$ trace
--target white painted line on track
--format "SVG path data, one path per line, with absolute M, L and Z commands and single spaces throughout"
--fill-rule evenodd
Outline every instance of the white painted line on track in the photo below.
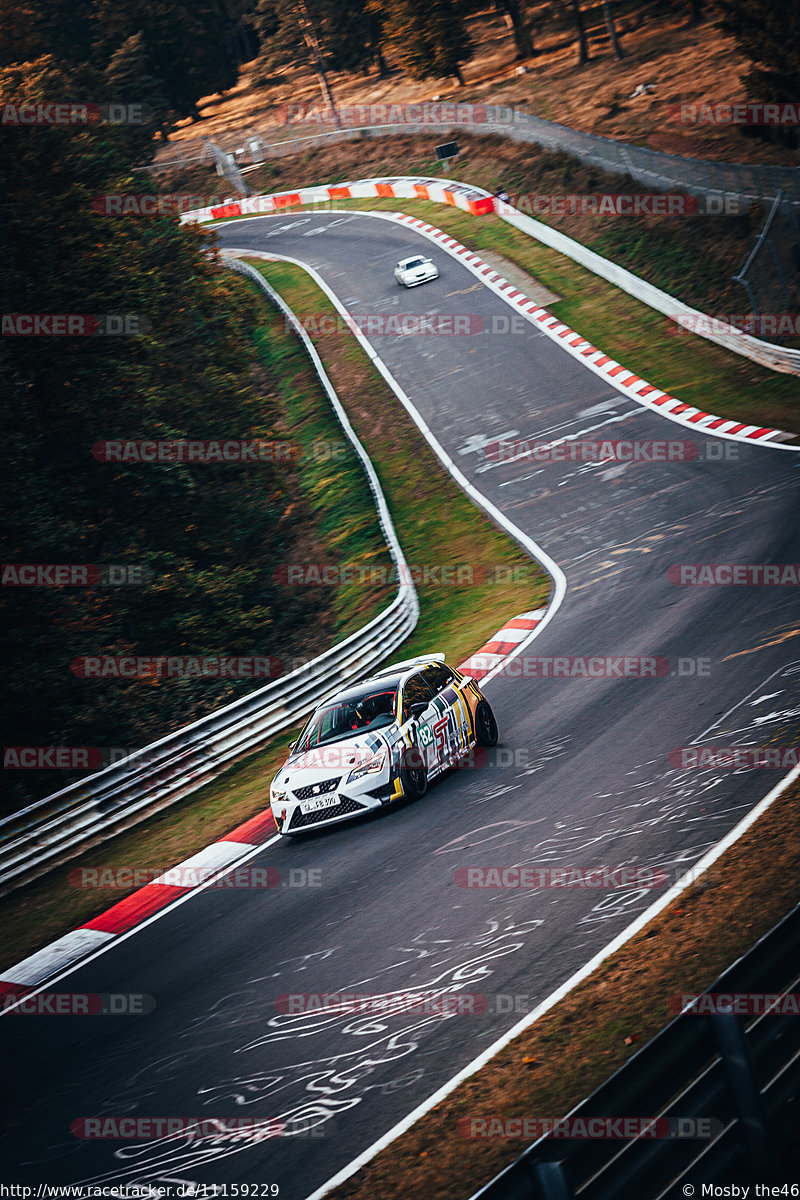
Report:
M 81 969 L 108 951 L 139 932 L 146 927 L 214 885 L 231 868 L 223 867 L 207 880 L 178 897 L 172 902 L 123 933 L 107 935 L 109 940 L 94 951 L 78 961 L 74 961 L 59 974 L 48 980 L 46 985 L 49 991 L 54 984 L 65 978 L 76 969 Z M 281 840 L 281 834 L 253 848 L 239 858 L 237 865 L 243 864 L 268 847 L 273 845 Z M 0 1018 L 14 1011 L 18 1006 L 8 996 L 0 1010 Z M 45 989 L 43 984 L 19 999 L 29 1001 L 33 996 L 41 993 Z M 2 972 L 3 978 L 11 982 L 21 982 L 12 980 L 11 976 L 23 963 L 9 971 Z M 64 937 L 68 938 L 82 932 L 94 933 L 95 931 L 78 929 Z M 45 954 L 51 947 L 47 947 L 44 951 L 37 951 L 37 955 Z M 59 939 L 55 946 L 66 939 Z
M 562 603 L 567 588 L 566 577 L 560 567 L 537 543 L 521 530 L 468 480 L 439 442 L 407 394 L 395 379 L 362 331 L 354 323 L 351 332 L 411 417 L 428 444 L 457 483 L 478 505 L 537 561 L 551 577 L 554 586 L 552 596 L 542 619 L 523 641 L 480 681 L 481 688 L 494 678 L 508 660 L 520 654 L 549 623 Z M 338 296 L 313 267 L 293 257 L 269 252 L 270 260 L 289 262 L 307 272 L 343 317 L 352 316 Z M 243 257 L 253 254 L 253 250 L 224 248 L 222 256 Z M 240 220 L 259 220 L 264 218 L 249 217 Z M 230 221 L 228 226 L 239 222 Z
M 800 765 L 795 768 L 760 801 L 758 805 L 680 880 L 554 992 L 419 1106 L 385 1133 L 344 1168 L 308 1196 L 305 1200 L 320 1200 L 348 1179 L 452 1093 L 459 1084 L 477 1072 L 501 1050 L 591 975 L 603 962 L 634 937 L 653 919 L 689 887 L 742 836 L 785 789 L 800 776 Z

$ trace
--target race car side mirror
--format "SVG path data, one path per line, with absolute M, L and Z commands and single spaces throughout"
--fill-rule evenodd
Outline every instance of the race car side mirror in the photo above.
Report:
M 410 709 L 411 716 L 417 720 L 428 707 L 427 703 L 421 702 L 411 704 Z

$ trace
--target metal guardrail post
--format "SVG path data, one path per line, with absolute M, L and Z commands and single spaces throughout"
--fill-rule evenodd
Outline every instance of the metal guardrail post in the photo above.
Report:
M 239 193 L 243 196 L 248 196 L 250 191 L 233 156 L 224 151 L 209 139 L 205 138 L 206 145 L 211 152 L 220 173 L 231 182 Z
M 573 1200 L 573 1193 L 568 1184 L 561 1161 L 536 1163 L 535 1176 L 541 1192 L 542 1200 Z
M 732 1013 L 717 1013 L 710 1018 L 716 1042 L 723 1061 L 734 1097 L 749 1161 L 754 1174 L 766 1180 L 775 1174 L 776 1155 L 771 1146 L 740 1018 Z

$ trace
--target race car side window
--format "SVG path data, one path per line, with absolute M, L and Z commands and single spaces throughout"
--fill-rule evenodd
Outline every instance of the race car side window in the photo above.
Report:
M 454 682 L 455 678 L 450 668 L 443 664 L 438 663 L 424 668 L 423 675 L 425 680 L 431 688 L 434 694 L 438 694 L 446 687 Z
M 403 703 L 402 718 L 404 722 L 411 717 L 411 706 L 416 703 L 427 703 L 433 698 L 433 692 L 423 676 L 425 672 L 417 672 L 406 681 L 403 690 Z

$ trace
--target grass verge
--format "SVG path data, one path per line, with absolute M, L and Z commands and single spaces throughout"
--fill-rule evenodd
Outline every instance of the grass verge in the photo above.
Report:
M 349 331 L 333 331 L 311 335 L 337 391 L 348 398 L 348 413 L 377 470 L 408 561 L 413 570 L 427 564 L 438 566 L 487 567 L 485 582 L 467 581 L 458 586 L 417 585 L 421 603 L 420 624 L 402 648 L 405 656 L 444 648 L 452 662 L 461 661 L 508 617 L 543 604 L 548 589 L 541 572 L 505 534 L 495 529 L 442 469 L 441 464 Z M 300 317 L 307 316 L 336 315 L 336 310 L 302 269 L 290 264 L 245 259 L 267 279 Z M 495 582 L 491 572 L 496 565 L 513 569 L 514 580 Z
M 367 623 L 393 600 L 396 589 L 391 583 L 381 583 L 392 562 L 381 532 L 370 488 L 358 457 L 343 432 L 300 340 L 286 329 L 283 317 L 264 302 L 263 294 L 253 282 L 241 280 L 264 314 L 255 336 L 257 353 L 277 381 L 278 397 L 294 441 L 303 447 L 299 482 L 313 512 L 314 544 L 305 541 L 286 548 L 286 561 L 318 561 L 320 546 L 325 560 L 347 560 L 379 569 L 369 587 L 345 579 L 336 586 L 326 586 L 328 604 L 333 617 L 333 631 L 341 639 Z
M 500 532 L 466 497 L 447 474 L 349 331 L 314 339 L 334 385 L 378 473 L 406 556 L 410 564 L 500 564 L 513 568 L 515 581 L 456 587 L 419 587 L 420 617 L 419 626 L 393 658 L 444 648 L 449 661 L 457 664 L 476 649 L 512 615 L 543 605 L 549 592 L 548 580 L 506 534 Z M 130 867 L 154 877 L 268 807 L 269 782 L 283 760 L 294 731 L 288 730 L 193 795 L 7 896 L 3 901 L 4 933 L 1 970 L 91 918 L 134 891 L 135 887 L 79 890 L 70 885 L 68 873 L 76 867 L 117 870 Z M 285 366 L 283 399 L 296 436 L 309 445 L 316 438 L 341 442 L 342 435 L 298 342 L 285 338 L 283 323 L 253 283 L 244 283 L 265 313 L 258 340 L 260 351 Z M 326 499 L 341 495 L 339 464 L 321 460 L 309 473 L 309 484 L 320 508 L 320 528 L 327 529 L 337 556 L 365 555 L 370 566 L 382 564 L 365 538 L 364 526 L 375 523 L 374 505 L 364 480 L 360 502 L 343 500 L 342 519 L 354 532 L 350 543 L 337 542 L 339 508 L 326 509 Z M 329 303 L 301 269 L 271 263 L 265 273 L 300 316 L 329 310 Z M 355 587 L 338 598 L 340 627 L 363 624 L 371 612 Z M 368 604 L 376 604 L 374 589 Z
M 333 1200 L 403 1200 L 408 1196 L 435 1196 L 437 1200 L 464 1200 L 516 1158 L 529 1144 L 518 1140 L 477 1140 L 464 1138 L 457 1129 L 461 1118 L 562 1117 L 672 1019 L 667 1002 L 675 994 L 702 992 L 729 965 L 784 916 L 800 900 L 800 843 L 786 839 L 786 828 L 796 828 L 800 819 L 800 783 L 794 782 L 750 830 L 695 884 L 555 1007 L 537 1021 L 353 1177 L 330 1193 Z M 624 1114 L 648 1117 L 651 1113 Z

